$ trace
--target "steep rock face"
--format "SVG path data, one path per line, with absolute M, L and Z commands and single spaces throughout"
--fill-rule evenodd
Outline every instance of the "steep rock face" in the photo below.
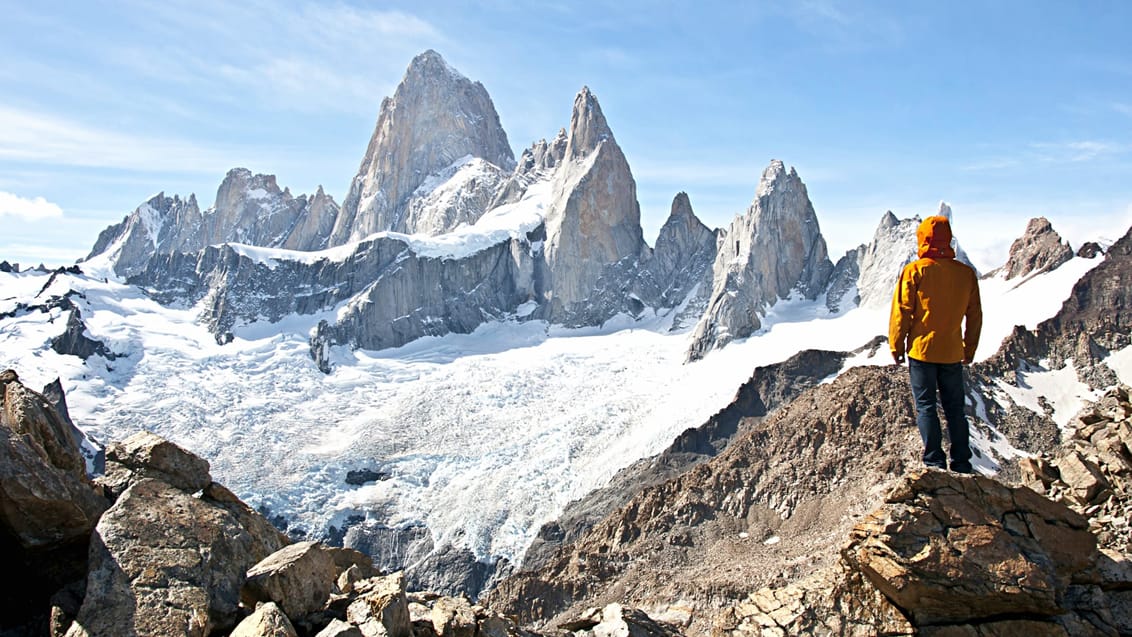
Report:
M 1050 222 L 1043 217 L 1030 219 L 1023 235 L 1012 243 L 1007 261 L 1001 270 L 1005 279 L 1010 279 L 1052 270 L 1073 258 L 1074 252 L 1067 242 L 1063 241 L 1059 234 L 1054 230 Z
M 399 238 L 379 236 L 359 243 L 347 258 L 283 259 L 266 261 L 230 245 L 211 246 L 197 254 L 175 253 L 153 259 L 145 272 L 128 281 L 145 286 L 164 303 L 176 300 L 205 301 L 205 321 L 221 342 L 235 325 L 262 320 L 276 321 L 289 313 L 310 314 L 352 299 L 334 324 L 319 329 L 317 347 L 332 343 L 375 349 L 399 346 L 421 336 L 471 331 L 490 317 L 504 315 L 529 298 L 534 268 L 527 241 L 508 240 L 460 259 L 420 256 Z
M 243 167 L 230 170 L 218 189 L 215 206 L 201 212 L 193 195 L 184 201 L 177 197 L 169 198 L 159 194 L 140 206 L 121 223 L 102 231 L 87 260 L 105 254 L 111 261 L 115 273 L 127 279 L 143 273 L 154 256 L 197 252 L 210 246 L 227 242 L 301 250 L 317 250 L 326 246 L 331 228 L 338 214 L 338 206 L 320 187 L 314 196 L 293 197 L 288 190 L 280 190 L 273 175 L 253 174 Z
M 736 218 L 729 227 L 713 266 L 714 284 L 708 310 L 697 325 L 688 359 L 698 359 L 712 349 L 722 346 L 734 339 L 747 337 L 761 326 L 760 316 L 780 298 L 787 298 L 795 290 L 806 298 L 814 299 L 824 291 L 832 270 L 815 212 L 804 185 L 794 169 L 787 170 L 781 161 L 773 160 L 763 174 L 754 201 L 745 214 Z
M 659 233 L 651 259 L 646 266 L 651 279 L 656 281 L 659 289 L 659 307 L 675 307 L 687 299 L 689 294 L 696 290 L 696 296 L 684 310 L 683 317 L 699 317 L 705 309 L 711 288 L 712 265 L 715 260 L 719 239 L 719 233 L 708 228 L 695 216 L 687 194 L 681 191 L 673 200 L 669 216 Z M 678 320 L 673 327 L 679 328 L 684 326 L 682 320 Z
M 393 96 L 383 101 L 375 130 L 333 231 L 330 245 L 340 245 L 385 230 L 410 233 L 426 231 L 413 224 L 421 220 L 405 214 L 410 199 L 425 180 L 467 156 L 482 159 L 502 170 L 510 170 L 514 165 L 514 157 L 492 102 L 483 86 L 466 78 L 447 64 L 437 52 L 429 50 L 413 59 Z M 452 229 L 430 224 L 430 228 Z
M 19 586 L 8 586 L 0 604 L 0 627 L 10 627 L 15 619 L 38 613 L 35 622 L 44 624 L 49 597 L 63 586 L 83 577 L 86 571 L 88 545 L 91 531 L 108 504 L 86 475 L 85 464 L 69 422 L 57 412 L 46 397 L 24 386 L 12 369 L 0 373 L 0 559 L 13 575 L 20 575 Z
M 614 139 L 596 97 L 584 86 L 575 99 L 565 157 L 555 173 L 552 202 L 545 218 L 546 238 L 543 250 L 546 299 L 545 317 L 556 322 L 571 322 L 571 317 L 586 313 L 586 305 L 605 269 L 624 260 L 638 260 L 647 249 L 642 235 L 635 183 L 624 155 Z
M 921 220 L 917 217 L 906 219 L 897 219 L 892 212 L 888 211 L 883 216 L 872 239 L 861 252 L 860 261 L 860 272 L 857 286 L 859 307 L 888 307 L 892 301 L 895 284 L 904 266 L 917 258 L 916 232 Z
M 187 201 L 175 195 L 171 198 L 159 193 L 141 205 L 119 223 L 109 227 L 101 232 L 86 260 L 110 252 L 116 274 L 125 277 L 133 275 L 144 269 L 147 262 L 158 250 L 166 219 L 191 219 L 201 217 L 195 196 L 191 195 Z
M 1061 369 L 1067 364 L 1074 364 L 1079 379 L 1094 389 L 1104 389 L 1117 383 L 1116 375 L 1104 362 L 1109 353 L 1132 344 L 1132 259 L 1132 227 L 1107 252 L 1103 261 L 1087 273 L 1075 284 L 1069 297 L 1055 316 L 1040 323 L 1033 332 L 1019 327 L 1005 340 L 997 353 L 985 363 L 988 373 L 1010 379 L 1019 370 L 1041 370 L 1047 365 L 1052 369 Z

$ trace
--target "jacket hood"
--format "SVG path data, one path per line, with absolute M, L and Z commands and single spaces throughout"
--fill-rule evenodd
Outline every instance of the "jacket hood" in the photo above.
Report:
M 919 226 L 917 232 L 918 258 L 955 258 L 955 250 L 951 247 L 952 233 L 949 221 L 946 217 L 937 215 L 926 218 Z

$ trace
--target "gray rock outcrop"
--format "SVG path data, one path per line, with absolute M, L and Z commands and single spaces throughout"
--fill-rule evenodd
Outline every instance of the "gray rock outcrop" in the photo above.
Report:
M 7 587 L 0 605 L 4 626 L 11 626 L 13 618 L 39 613 L 34 621 L 45 625 L 49 598 L 58 590 L 86 575 L 89 538 L 92 530 L 109 503 L 87 477 L 86 465 L 69 422 L 58 413 L 47 398 L 22 384 L 13 369 L 0 373 L 0 559 L 12 575 L 20 577 L 18 585 Z
M 587 306 L 605 270 L 624 261 L 636 262 L 648 252 L 642 235 L 635 183 L 624 155 L 614 138 L 596 98 L 586 86 L 575 97 L 565 155 L 554 174 L 553 197 L 545 218 L 546 239 L 542 251 L 545 307 L 541 316 L 554 322 L 592 324 L 595 318 Z
M 107 449 L 108 478 L 113 490 L 122 488 L 113 505 L 100 518 L 92 536 L 85 596 L 67 633 L 69 637 L 124 634 L 205 635 L 232 628 L 240 619 L 240 590 L 251 565 L 282 547 L 287 540 L 258 515 L 234 499 L 225 488 L 211 484 L 206 462 L 171 443 L 145 432 Z
M 709 229 L 694 213 L 687 193 L 679 192 L 673 200 L 669 216 L 660 230 L 651 258 L 646 265 L 647 276 L 656 287 L 657 307 L 676 307 L 688 300 L 688 304 L 674 322 L 673 329 L 680 329 L 697 320 L 705 311 L 712 287 L 712 269 L 722 232 Z M 689 299 L 689 295 L 694 293 L 694 298 Z
M 1023 235 L 1012 243 L 1007 261 L 1001 268 L 1003 276 L 1007 280 L 1053 270 L 1074 257 L 1074 251 L 1053 228 L 1051 223 L 1044 217 L 1030 219 Z
M 761 318 L 772 304 L 795 293 L 811 300 L 824 292 L 833 269 L 806 188 L 794 169 L 787 170 L 782 161 L 774 160 L 764 171 L 754 201 L 745 214 L 735 218 L 725 235 L 713 266 L 714 282 L 708 309 L 696 327 L 688 356 L 690 360 L 698 359 L 709 351 L 733 340 L 748 337 L 761 326 Z
M 514 167 L 514 156 L 488 93 L 480 83 L 471 81 L 454 69 L 435 51 L 428 50 L 413 59 L 393 96 L 383 101 L 375 130 L 333 230 L 330 243 L 337 245 L 364 238 L 372 233 L 388 230 L 411 233 L 422 231 L 420 215 L 405 215 L 413 194 L 426 180 L 468 156 L 481 159 L 501 170 L 508 171 Z M 453 228 L 430 222 L 428 230 L 443 231 Z M 473 214 L 466 214 L 457 221 L 474 222 Z

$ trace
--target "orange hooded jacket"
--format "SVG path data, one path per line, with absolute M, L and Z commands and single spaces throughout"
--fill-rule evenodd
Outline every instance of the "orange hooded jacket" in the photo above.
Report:
M 889 345 L 894 358 L 903 355 L 925 362 L 940 363 L 954 363 L 973 360 L 980 336 L 982 315 L 977 276 L 972 268 L 956 260 L 951 244 L 952 235 L 948 218 L 934 215 L 924 220 L 917 229 L 918 259 L 904 267 L 894 293 L 889 328 Z

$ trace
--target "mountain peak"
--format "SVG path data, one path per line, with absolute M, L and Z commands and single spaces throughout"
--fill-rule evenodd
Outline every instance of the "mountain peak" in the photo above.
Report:
M 568 156 L 575 159 L 588 155 L 607 139 L 612 140 L 613 136 L 596 97 L 587 86 L 583 86 L 576 96 L 574 103 L 571 119 L 569 141 L 567 152 Z
M 881 229 L 891 229 L 899 224 L 899 220 L 891 210 L 888 210 L 882 217 L 879 226 L 878 231 Z
M 1002 268 L 1006 279 L 1052 270 L 1071 259 L 1074 255 L 1073 250 L 1053 228 L 1051 223 L 1045 217 L 1038 217 L 1030 220 L 1023 235 L 1012 243 L 1007 261 Z
M 416 227 L 408 212 L 416 188 L 466 156 L 482 159 L 501 170 L 511 170 L 516 166 L 513 153 L 492 101 L 482 84 L 470 80 L 451 67 L 438 53 L 430 49 L 413 59 L 392 97 L 383 100 L 374 132 L 334 227 L 330 244 L 339 245 L 385 230 L 412 233 L 431 230 Z
M 428 49 L 412 59 L 408 67 L 403 82 L 411 78 L 424 77 L 448 77 L 454 81 L 468 79 L 448 63 L 439 53 L 432 49 Z
M 787 169 L 782 161 L 777 159 L 772 159 L 762 174 L 756 193 L 756 197 L 762 197 L 786 186 L 794 182 L 802 183 L 794 168 Z
M 949 204 L 941 200 L 939 204 L 938 210 L 936 214 L 940 216 L 946 217 L 948 220 L 952 220 L 952 210 Z

